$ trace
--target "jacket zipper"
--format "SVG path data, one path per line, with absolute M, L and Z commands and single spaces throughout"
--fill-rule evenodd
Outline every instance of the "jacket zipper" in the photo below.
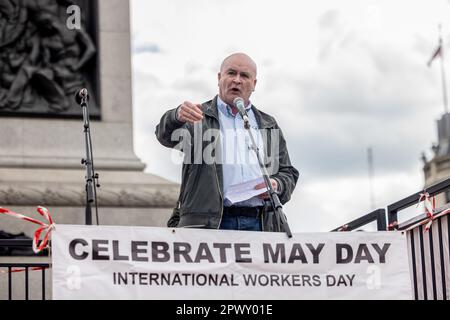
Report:
M 218 176 L 216 162 L 214 158 L 214 167 L 215 171 L 216 179 L 217 186 L 220 198 L 220 218 L 219 223 L 217 227 L 217 229 L 219 229 L 223 218 L 223 196 L 221 192 L 220 184 Z M 211 116 L 218 122 L 219 122 L 218 118 L 214 117 L 216 116 Z M 216 139 L 215 144 L 215 150 L 217 147 L 217 143 L 218 141 Z M 214 101 L 213 102 L 214 104 Z M 219 127 L 220 129 L 220 126 Z
M 221 202 L 220 200 L 221 205 L 220 210 L 220 218 L 219 223 L 217 227 L 218 230 L 220 227 L 223 216 L 223 197 L 221 192 L 220 185 L 218 177 L 216 162 L 214 162 L 214 166 L 216 175 L 216 180 L 219 193 Z

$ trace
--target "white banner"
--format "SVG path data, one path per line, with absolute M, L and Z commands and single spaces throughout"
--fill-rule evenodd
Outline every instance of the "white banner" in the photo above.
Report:
M 412 295 L 405 235 L 401 232 L 343 232 L 296 234 L 290 239 L 283 233 L 250 232 L 217 230 L 103 226 L 57 225 L 52 235 L 53 283 L 53 299 L 174 299 L 178 300 L 195 299 L 251 300 L 302 299 L 411 299 Z

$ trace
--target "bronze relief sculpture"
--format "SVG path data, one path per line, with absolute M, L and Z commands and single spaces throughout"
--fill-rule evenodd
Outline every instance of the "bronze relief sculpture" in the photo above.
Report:
M 83 87 L 96 87 L 96 65 L 95 61 L 96 49 L 95 45 L 90 34 L 82 28 L 71 29 L 66 25 L 67 15 L 66 11 L 69 5 L 78 4 L 88 6 L 90 1 L 48 0 L 1 0 L 0 6 L 0 115 L 30 115 L 75 116 L 80 114 L 80 110 L 74 105 L 73 98 L 76 91 Z M 99 111 L 94 99 L 92 114 L 99 116 Z

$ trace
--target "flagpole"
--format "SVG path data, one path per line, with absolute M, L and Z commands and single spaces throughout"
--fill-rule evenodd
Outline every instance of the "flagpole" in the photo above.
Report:
M 373 181 L 374 176 L 373 157 L 373 151 L 372 147 L 368 147 L 367 152 L 368 158 L 369 180 L 370 203 L 371 209 L 371 210 L 375 210 L 376 208 L 374 192 Z
M 445 116 L 448 112 L 448 105 L 447 92 L 446 81 L 444 63 L 444 50 L 441 33 L 441 28 L 439 27 L 440 32 L 440 36 L 439 40 L 441 49 L 440 55 L 441 53 L 441 73 L 442 77 L 443 95 L 444 106 Z
M 443 117 L 444 123 L 444 137 L 448 139 L 450 139 L 449 132 L 449 126 L 448 107 L 447 90 L 444 63 L 444 47 L 442 39 L 442 26 L 443 25 L 439 24 L 439 39 L 441 51 L 440 53 L 441 55 L 441 67 L 442 83 L 443 89 L 444 109 L 444 113 Z
M 447 95 L 446 80 L 444 66 L 444 57 L 442 52 L 441 67 L 442 80 L 443 90 L 444 109 L 445 113 L 443 114 L 447 114 L 448 112 L 448 104 Z

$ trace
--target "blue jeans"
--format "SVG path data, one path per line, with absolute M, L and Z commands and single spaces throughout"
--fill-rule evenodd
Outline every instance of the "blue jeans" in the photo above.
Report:
M 221 222 L 219 229 L 227 230 L 258 231 L 262 231 L 261 224 L 261 219 L 258 217 L 233 216 L 224 215 Z

